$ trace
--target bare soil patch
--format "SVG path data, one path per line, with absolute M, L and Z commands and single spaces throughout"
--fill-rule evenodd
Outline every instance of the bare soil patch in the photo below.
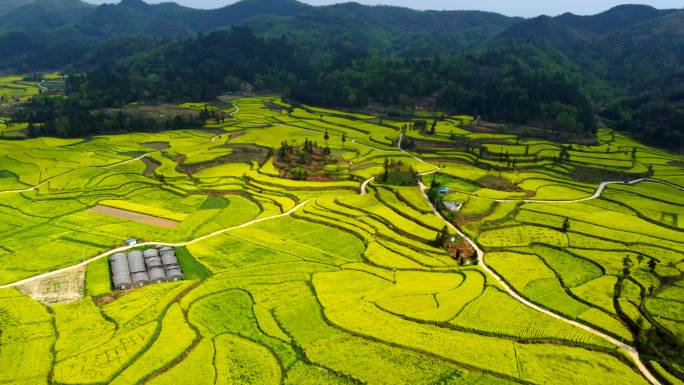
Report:
M 510 192 L 522 192 L 525 191 L 518 186 L 514 184 L 509 180 L 504 178 L 490 175 L 487 175 L 477 180 L 478 184 L 486 188 L 496 190 Z
M 172 119 L 177 116 L 188 116 L 199 117 L 199 111 L 179 107 L 171 104 L 153 105 L 147 105 L 132 104 L 119 108 L 107 108 L 103 110 L 105 113 L 112 114 L 116 114 L 119 110 L 137 117 L 151 119 Z
M 102 205 L 97 205 L 88 210 L 90 211 L 111 216 L 121 218 L 138 222 L 145 223 L 160 227 L 169 228 L 174 228 L 180 223 L 170 219 L 162 218 L 136 212 L 124 210 Z
M 141 159 L 145 163 L 146 167 L 146 168 L 144 172 L 144 176 L 149 177 L 154 177 L 154 172 L 160 165 L 160 164 L 153 160 L 146 157 Z
M 148 143 L 143 143 L 143 145 L 147 146 L 159 151 L 162 151 L 170 147 L 169 143 L 167 142 L 146 142 Z
M 245 134 L 247 132 L 245 131 L 238 131 L 229 134 L 229 140 L 232 140 L 237 138 Z
M 84 297 L 85 273 L 85 267 L 79 267 L 55 275 L 32 281 L 18 287 L 20 291 L 34 299 L 47 305 L 68 303 L 78 301 Z
M 575 169 L 569 174 L 574 180 L 579 182 L 597 184 L 606 181 L 625 181 L 632 180 L 644 177 L 648 177 L 647 173 L 640 174 L 626 173 L 618 171 L 600 169 L 589 167 L 575 167 Z
M 101 306 L 110 303 L 119 298 L 135 290 L 135 288 L 128 288 L 130 289 L 121 290 L 117 290 L 104 295 L 96 299 L 95 302 L 98 306 Z
M 194 174 L 206 168 L 228 163 L 246 163 L 251 165 L 253 161 L 257 161 L 261 165 L 269 158 L 269 150 L 266 148 L 254 145 L 241 145 L 224 145 L 219 147 L 227 147 L 233 149 L 233 153 L 206 162 L 189 165 L 184 164 L 185 160 L 185 157 L 173 159 L 178 165 L 176 168 L 177 171 L 187 174 Z

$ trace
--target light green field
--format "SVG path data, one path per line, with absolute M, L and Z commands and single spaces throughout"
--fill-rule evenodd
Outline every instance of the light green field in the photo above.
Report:
M 470 116 L 453 116 L 438 122 L 435 133 L 410 131 L 405 136 L 419 144 L 409 154 L 396 147 L 403 123 L 362 114 L 305 106 L 288 112 L 274 107 L 287 105 L 275 97 L 254 97 L 209 105 L 231 114 L 210 129 L 98 136 L 88 140 L 44 138 L 0 142 L 0 286 L 79 263 L 121 245 L 127 238 L 178 244 L 177 253 L 187 280 L 112 293 L 106 257 L 87 264 L 81 300 L 46 306 L 13 288 L 0 289 L 0 383 L 37 384 L 427 384 L 648 384 L 634 364 L 606 339 L 520 303 L 480 265 L 462 266 L 434 241 L 445 224 L 418 187 L 380 184 L 385 159 L 401 160 L 421 173 L 425 186 L 435 181 L 451 190 L 443 196 L 464 205 L 453 217 L 454 222 L 485 251 L 484 262 L 524 299 L 630 344 L 635 340 L 634 326 L 640 319 L 645 331 L 655 328 L 684 339 L 682 297 L 684 200 L 679 189 L 656 182 L 609 186 L 598 200 L 566 202 L 591 196 L 598 184 L 586 181 L 586 166 L 637 176 L 651 164 L 655 177 L 673 183 L 684 178 L 680 157 L 647 147 L 603 128 L 596 146 L 573 145 L 569 160 L 558 162 L 559 144 L 507 134 L 472 132 Z M 282 178 L 275 154 L 283 141 L 299 146 L 308 140 L 329 146 L 334 159 L 325 178 L 298 181 Z M 96 204 L 178 222 L 174 228 L 91 211 Z M 670 380 L 682 374 L 677 359 L 647 357 L 663 378 Z M 183 108 L 204 109 L 205 103 L 186 103 Z M 364 195 L 359 194 L 362 182 L 372 177 Z M 523 203 L 521 199 L 565 201 Z M 638 147 L 635 160 L 630 148 Z

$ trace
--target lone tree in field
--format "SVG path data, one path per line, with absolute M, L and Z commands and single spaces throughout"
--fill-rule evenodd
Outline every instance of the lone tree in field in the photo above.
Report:
M 563 232 L 567 233 L 569 229 L 570 225 L 569 220 L 570 219 L 566 217 L 563 224 Z
M 653 258 L 651 258 L 648 263 L 648 265 L 650 272 L 654 272 L 657 265 L 657 261 Z
M 343 133 L 341 139 L 343 147 L 344 149 L 344 145 L 346 141 L 346 135 L 347 134 Z
M 328 130 L 327 127 L 324 135 L 324 139 L 326 143 L 327 144 L 330 137 L 328 133 Z
M 449 235 L 448 227 L 445 225 L 442 230 L 438 231 L 437 235 L 435 239 L 435 245 L 440 248 L 444 246 L 448 239 Z
M 386 183 L 389 178 L 389 159 L 386 157 L 384 161 L 384 167 L 383 182 Z

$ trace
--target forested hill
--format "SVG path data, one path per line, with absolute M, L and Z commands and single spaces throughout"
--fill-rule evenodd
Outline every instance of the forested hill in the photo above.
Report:
M 24 70 L 63 69 L 73 72 L 93 71 L 72 90 L 94 108 L 118 102 L 137 100 L 177 100 L 185 98 L 211 97 L 245 81 L 259 89 L 281 92 L 298 100 L 341 107 L 360 107 L 372 101 L 405 108 L 420 100 L 429 100 L 441 108 L 483 115 L 486 119 L 548 126 L 573 132 L 594 129 L 594 112 L 623 129 L 634 132 L 647 142 L 678 147 L 684 143 L 684 82 L 678 81 L 684 77 L 684 12 L 637 5 L 619 6 L 594 16 L 564 15 L 523 19 L 482 12 L 462 11 L 417 11 L 400 7 L 364 6 L 353 2 L 317 8 L 292 0 L 246 0 L 215 10 L 197 10 L 170 3 L 150 5 L 140 0 L 123 0 L 120 4 L 93 6 L 77 0 L 12 0 L 0 9 L 0 69 Z M 134 82 L 137 87 L 126 90 L 90 87 L 109 79 Z M 250 27 L 231 32 L 210 32 L 234 25 Z M 99 80 L 94 74 L 111 74 Z M 227 57 L 228 48 L 235 57 Z
M 364 50 L 390 52 L 408 52 L 416 55 L 458 52 L 484 43 L 521 20 L 492 13 L 464 11 L 423 12 L 397 7 L 373 7 L 350 3 L 321 7 L 310 6 L 295 0 L 245 0 L 215 10 L 201 10 L 184 7 L 175 3 L 147 4 L 140 0 L 123 0 L 117 4 L 104 4 L 96 7 L 78 0 L 35 0 L 27 3 L 23 0 L 12 0 L 16 6 L 5 5 L 0 10 L 0 46 L 5 54 L 0 60 L 0 64 L 22 67 L 64 65 L 78 58 L 97 45 L 113 39 L 134 36 L 161 37 L 190 36 L 236 25 L 247 25 L 266 36 L 288 35 L 299 42 L 318 46 L 334 44 L 353 44 Z M 32 46 L 31 51 L 25 49 L 27 40 Z M 57 54 L 60 50 L 68 56 L 62 57 Z

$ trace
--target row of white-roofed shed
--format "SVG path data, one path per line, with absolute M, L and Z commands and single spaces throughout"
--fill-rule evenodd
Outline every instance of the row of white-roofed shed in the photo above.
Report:
M 169 247 L 163 247 L 159 248 L 151 248 L 143 251 L 137 250 L 132 250 L 126 253 L 122 252 L 113 254 L 110 258 L 112 281 L 115 288 L 120 289 L 124 289 L 143 286 L 150 283 L 159 283 L 167 281 L 175 281 L 184 279 L 181 268 L 173 248 Z

